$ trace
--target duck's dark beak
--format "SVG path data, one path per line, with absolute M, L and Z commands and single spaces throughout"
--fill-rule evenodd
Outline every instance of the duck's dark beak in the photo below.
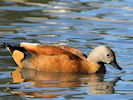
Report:
M 113 66 L 117 69 L 122 70 L 122 69 L 118 64 L 116 61 L 116 60 L 112 62 L 109 64 Z

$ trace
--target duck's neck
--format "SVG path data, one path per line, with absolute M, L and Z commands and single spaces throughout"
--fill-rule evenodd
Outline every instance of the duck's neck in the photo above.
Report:
M 86 60 L 86 65 L 87 63 L 86 67 L 87 65 L 86 69 L 88 70 L 88 73 L 105 73 L 106 71 L 104 64 L 105 63 L 99 62 L 99 59 L 97 57 L 90 54 L 90 56 L 89 54 Z
M 91 73 L 95 73 L 99 70 L 101 66 L 97 63 L 91 61 L 87 59 L 83 59 L 85 60 L 82 60 L 81 65 L 82 63 L 82 72 Z
M 99 56 L 92 52 L 91 52 L 85 60 L 84 58 L 82 65 L 83 63 L 83 69 L 87 71 L 87 73 L 105 73 L 106 71 L 104 64 L 105 63 L 101 63 L 99 59 L 100 59 Z M 99 62 L 100 62 L 100 63 L 99 64 Z

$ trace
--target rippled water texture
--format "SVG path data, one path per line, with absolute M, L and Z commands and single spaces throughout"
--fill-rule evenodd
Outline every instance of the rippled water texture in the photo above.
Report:
M 32 70 L 18 69 L 7 50 L 0 48 L 0 96 L 1 100 L 5 99 L 6 100 L 28 100 L 49 99 L 51 98 L 59 100 L 62 99 L 84 99 L 91 100 L 102 99 L 125 100 L 129 100 L 133 99 L 133 4 L 133 0 L 0 0 L 0 40 L 36 42 L 48 44 L 62 44 L 67 45 L 78 48 L 87 54 L 94 47 L 98 45 L 106 45 L 111 47 L 116 53 L 118 62 L 124 70 L 123 72 L 118 71 L 107 65 L 106 65 L 108 72 L 104 75 L 85 75 L 63 74 L 36 72 Z

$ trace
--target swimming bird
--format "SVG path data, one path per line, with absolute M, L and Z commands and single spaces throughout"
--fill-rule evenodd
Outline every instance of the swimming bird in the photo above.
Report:
M 112 49 L 106 46 L 98 46 L 93 49 L 88 56 L 87 56 L 79 50 L 78 49 L 67 46 L 62 45 L 58 46 L 48 45 L 36 43 L 31 43 L 23 42 L 17 43 L 19 42 L 2 42 L 4 41 L 0 42 L 0 47 L 4 47 L 8 49 L 12 55 L 12 57 L 16 64 L 20 67 L 22 67 L 30 69 L 34 69 L 38 71 L 51 72 L 55 72 L 60 73 L 58 72 L 73 73 L 105 73 L 106 71 L 105 64 L 109 64 L 113 66 L 117 69 L 122 70 L 122 69 L 117 63 L 115 54 Z

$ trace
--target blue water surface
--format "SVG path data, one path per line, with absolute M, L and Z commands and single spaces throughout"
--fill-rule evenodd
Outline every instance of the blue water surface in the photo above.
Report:
M 3 100 L 40 100 L 49 99 L 58 100 L 69 99 L 71 100 L 76 99 L 95 100 L 99 99 L 104 100 L 129 100 L 133 99 L 133 5 L 133 0 L 0 0 L 0 40 L 5 41 L 18 41 L 35 42 L 44 44 L 59 45 L 66 45 L 77 48 L 84 52 L 87 56 L 93 47 L 100 45 L 106 45 L 110 47 L 115 51 L 118 63 L 123 69 L 123 71 L 119 71 L 108 65 L 106 65 L 107 70 L 108 70 L 106 74 L 94 75 L 87 75 L 61 74 L 51 73 L 37 72 L 33 70 L 20 70 L 16 65 L 11 57 L 10 53 L 6 50 L 2 48 L 0 50 L 0 99 Z

